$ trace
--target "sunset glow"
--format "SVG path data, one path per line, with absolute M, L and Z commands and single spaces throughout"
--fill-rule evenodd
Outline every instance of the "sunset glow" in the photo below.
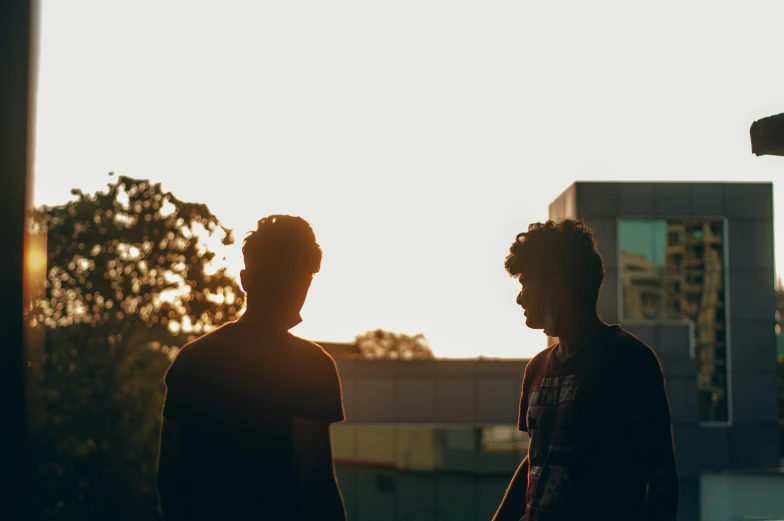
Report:
M 779 180 L 782 163 L 751 155 L 748 128 L 755 119 L 783 111 L 784 69 L 779 67 L 784 4 L 776 1 L 732 4 L 664 2 L 633 10 L 628 2 L 572 3 L 568 10 L 551 3 L 358 2 L 240 2 L 217 9 L 211 2 L 115 2 L 46 0 L 42 2 L 35 192 L 36 204 L 59 204 L 69 200 L 72 187 L 88 192 L 103 189 L 111 172 L 155 181 L 184 201 L 203 202 L 234 233 L 235 244 L 220 251 L 216 262 L 226 264 L 231 275 L 239 277 L 242 239 L 261 217 L 275 213 L 299 215 L 311 222 L 325 255 L 296 333 L 314 340 L 347 341 L 375 327 L 411 334 L 424 333 L 437 356 L 529 357 L 546 346 L 543 333 L 526 329 L 515 298 L 520 286 L 505 274 L 502 263 L 512 239 L 532 221 L 546 220 L 548 204 L 575 180 Z M 30 252 L 26 263 L 39 267 L 42 254 Z M 776 203 L 784 201 L 780 184 L 775 185 Z M 784 230 L 784 214 L 776 214 L 777 227 Z

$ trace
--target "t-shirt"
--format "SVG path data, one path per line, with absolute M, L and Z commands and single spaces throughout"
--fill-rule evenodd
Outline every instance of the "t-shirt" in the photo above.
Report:
M 181 491 L 186 519 L 245 519 L 250 514 L 259 519 L 301 519 L 303 515 L 301 494 L 293 446 L 292 419 L 296 417 L 333 423 L 344 420 L 341 385 L 334 360 L 320 346 L 297 337 L 280 327 L 250 328 L 245 324 L 231 323 L 185 346 L 170 367 L 165 378 L 167 390 L 163 414 L 165 418 L 179 423 L 181 448 Z
M 520 404 L 519 429 L 529 433 L 529 465 L 526 498 L 527 521 L 577 520 L 592 519 L 633 521 L 638 520 L 662 520 L 673 521 L 677 519 L 678 482 L 675 464 L 670 412 L 661 366 L 654 351 L 616 324 L 605 329 L 583 348 L 565 359 L 553 355 L 558 343 L 535 356 L 526 367 Z

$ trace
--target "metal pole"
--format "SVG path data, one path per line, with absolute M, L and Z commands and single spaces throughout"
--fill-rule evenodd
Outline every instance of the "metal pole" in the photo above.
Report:
M 0 422 L 0 519 L 23 520 L 29 518 L 27 486 L 28 438 L 26 387 L 25 327 L 23 322 L 24 280 L 25 215 L 31 192 L 28 188 L 32 178 L 32 168 L 37 62 L 37 0 L 4 0 L 0 5 L 0 108 L 0 350 L 0 399 L 5 402 Z

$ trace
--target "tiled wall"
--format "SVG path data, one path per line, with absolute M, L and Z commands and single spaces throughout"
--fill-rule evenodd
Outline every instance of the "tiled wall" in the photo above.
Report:
M 357 423 L 440 423 L 463 424 L 516 424 L 525 361 L 378 361 L 358 359 L 338 358 L 336 362 L 342 380 L 347 421 Z
M 606 183 L 578 182 L 569 187 L 550 207 L 550 218 L 576 217 L 584 219 L 593 229 L 607 271 L 598 306 L 601 316 L 608 322 L 619 322 L 617 222 L 619 218 L 663 218 L 726 217 L 729 270 L 728 287 L 732 424 L 719 427 L 701 426 L 697 421 L 696 361 L 687 355 L 689 334 L 685 326 L 674 323 L 629 323 L 624 325 L 652 347 L 660 357 L 667 380 L 673 417 L 673 426 L 682 490 L 681 519 L 697 519 L 699 508 L 699 475 L 706 471 L 749 468 L 778 467 L 780 459 L 777 432 L 773 214 L 772 184 L 768 183 Z
M 723 473 L 704 475 L 701 481 L 702 496 L 701 500 L 702 512 L 702 519 L 713 521 L 732 521 L 746 519 L 784 519 L 784 473 L 766 473 L 744 474 Z
M 732 425 L 724 428 L 724 434 L 711 433 L 711 446 L 718 450 L 726 447 L 726 453 L 706 459 L 716 465 L 726 462 L 730 468 L 742 468 L 778 465 L 780 456 L 777 442 L 775 305 L 774 282 L 773 199 L 771 183 L 580 183 L 573 184 L 564 194 L 574 193 L 577 215 L 593 228 L 606 268 L 604 287 L 600 295 L 599 310 L 606 321 L 618 321 L 617 219 L 625 217 L 665 218 L 696 217 L 725 217 L 727 221 L 727 237 L 729 272 L 728 290 L 729 294 L 730 377 L 732 408 Z M 662 340 L 661 350 L 670 342 Z
M 623 324 L 656 351 L 662 363 L 670 397 L 678 467 L 681 480 L 680 518 L 684 521 L 699 520 L 700 474 L 727 469 L 771 467 L 779 465 L 776 399 L 775 320 L 772 208 L 772 186 L 768 183 L 574 183 L 550 205 L 548 218 L 582 217 L 593 229 L 607 270 L 598 308 L 606 321 L 618 322 L 617 218 L 621 217 L 727 217 L 728 223 L 731 392 L 733 424 L 709 428 L 698 423 L 696 361 L 690 353 L 690 325 L 676 322 Z M 396 362 L 338 359 L 348 423 L 370 423 L 516 424 L 524 361 L 432 361 Z M 346 499 L 358 519 L 482 519 L 490 517 L 511 476 L 481 477 L 396 475 L 396 493 L 380 491 L 375 482 L 380 470 L 339 467 L 338 472 L 347 488 Z
M 406 424 L 456 425 L 465 430 L 478 425 L 516 425 L 525 361 L 375 361 L 337 357 L 336 361 L 343 385 L 347 421 L 345 427 L 355 426 L 373 429 L 375 423 L 384 431 L 393 425 L 406 431 Z M 418 471 L 394 466 L 365 465 L 342 461 L 337 464 L 337 473 L 350 519 L 373 521 L 400 520 L 426 521 L 447 519 L 456 521 L 490 519 L 498 506 L 513 474 L 524 454 L 504 454 L 480 453 L 474 448 L 438 452 L 437 470 Z M 391 444 L 390 453 L 400 450 L 400 432 L 389 439 L 373 433 L 372 444 Z
M 501 501 L 512 474 L 480 477 L 456 474 L 430 474 L 400 473 L 395 470 L 344 466 L 338 465 L 337 472 L 349 519 L 360 521 L 467 521 L 490 520 Z M 388 488 L 378 486 L 379 479 L 390 485 L 395 484 Z

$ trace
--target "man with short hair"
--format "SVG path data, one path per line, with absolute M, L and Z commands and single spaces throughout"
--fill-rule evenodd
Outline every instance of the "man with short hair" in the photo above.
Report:
M 243 243 L 245 266 L 240 278 L 247 295 L 247 309 L 240 319 L 203 336 L 183 348 L 166 374 L 167 392 L 163 416 L 158 475 L 159 496 L 166 521 L 216 520 L 229 519 L 345 520 L 345 509 L 335 475 L 330 442 L 330 424 L 344 420 L 341 385 L 334 361 L 320 346 L 294 336 L 288 331 L 301 321 L 300 313 L 314 276 L 320 270 L 322 252 L 309 223 L 298 217 L 275 215 L 259 220 L 257 229 Z
M 535 223 L 515 238 L 504 267 L 523 286 L 516 302 L 523 308 L 527 326 L 558 338 L 558 342 L 536 355 L 526 366 L 520 402 L 518 428 L 529 433 L 528 455 L 517 470 L 493 521 L 564 521 L 594 519 L 605 521 L 673 521 L 677 520 L 678 483 L 673 444 L 670 412 L 663 374 L 656 354 L 647 346 L 619 326 L 605 323 L 598 315 L 597 302 L 604 275 L 604 267 L 591 230 L 582 222 L 569 219 L 558 222 Z

